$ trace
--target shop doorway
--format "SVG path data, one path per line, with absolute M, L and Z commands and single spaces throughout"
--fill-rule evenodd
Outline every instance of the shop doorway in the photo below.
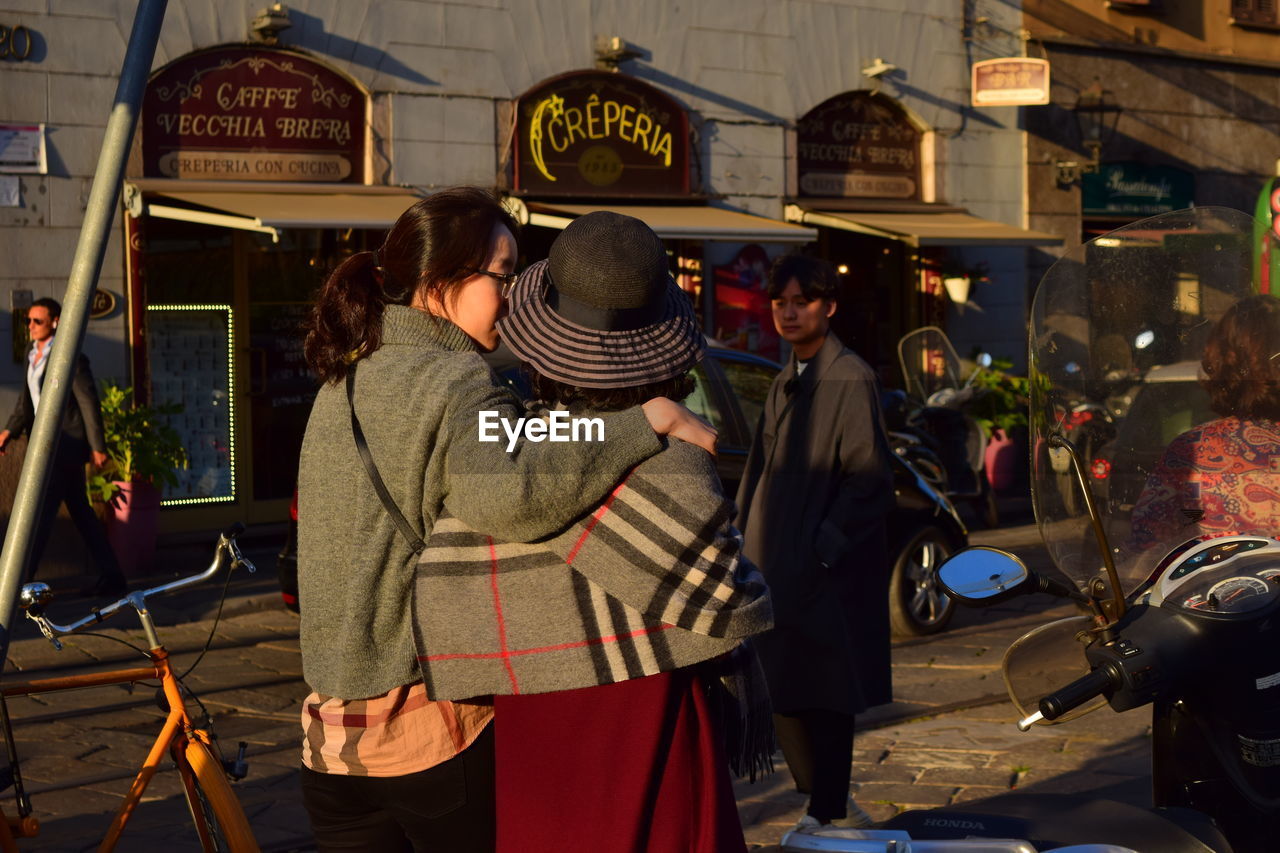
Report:
M 845 345 L 851 348 L 875 370 L 885 384 L 900 387 L 893 379 L 896 375 L 896 344 L 901 335 L 913 328 L 916 318 L 912 303 L 914 266 L 905 246 L 901 241 L 868 236 L 835 229 L 821 229 L 820 255 L 830 260 L 840 274 L 841 288 L 837 312 L 832 319 L 832 329 Z
M 371 230 L 285 229 L 274 243 L 269 235 L 155 218 L 147 220 L 141 261 L 145 309 L 141 314 L 142 335 L 135 335 L 135 347 L 142 347 L 140 383 L 153 403 L 179 403 L 183 411 L 169 419 L 182 436 L 191 462 L 178 487 L 165 490 L 162 523 L 166 531 L 204 529 L 238 520 L 252 523 L 283 522 L 294 490 L 302 438 L 317 386 L 303 359 L 303 326 L 315 293 L 331 268 L 381 234 Z

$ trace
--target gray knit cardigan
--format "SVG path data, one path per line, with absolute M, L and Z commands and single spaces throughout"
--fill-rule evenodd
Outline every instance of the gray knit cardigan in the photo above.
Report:
M 383 347 L 361 362 L 355 382 L 356 411 L 376 465 L 395 502 L 424 539 L 443 509 L 477 528 L 498 531 L 512 541 L 528 541 L 554 533 L 600 501 L 628 470 L 663 447 L 638 408 L 607 417 L 603 442 L 523 442 L 508 454 L 505 442 L 479 442 L 479 411 L 494 411 L 511 420 L 524 414 L 517 401 L 498 385 L 466 335 L 457 326 L 408 307 L 388 306 L 383 317 Z M 306 682 L 320 694 L 348 699 L 368 698 L 420 679 L 409 610 L 415 561 L 410 546 L 396 529 L 373 490 L 355 448 L 344 382 L 321 387 L 310 415 L 300 458 L 298 560 L 303 668 Z

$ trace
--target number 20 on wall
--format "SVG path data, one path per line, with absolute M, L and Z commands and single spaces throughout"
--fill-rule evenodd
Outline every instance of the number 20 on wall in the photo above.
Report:
M 0 59 L 10 59 L 20 61 L 28 59 L 32 50 L 33 41 L 31 33 L 25 26 L 20 25 L 13 27 L 0 25 Z

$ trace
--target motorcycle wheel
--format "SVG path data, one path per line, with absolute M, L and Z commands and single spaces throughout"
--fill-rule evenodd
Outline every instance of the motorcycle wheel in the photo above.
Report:
M 916 532 L 898 552 L 891 575 L 889 609 L 893 633 L 906 636 L 922 636 L 938 633 L 946 628 L 954 612 L 956 604 L 943 590 L 937 578 L 937 569 L 953 552 L 952 544 L 944 531 L 930 524 Z

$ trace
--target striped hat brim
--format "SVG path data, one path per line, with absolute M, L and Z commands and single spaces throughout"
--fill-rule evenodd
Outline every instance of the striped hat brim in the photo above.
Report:
M 663 381 L 686 373 L 701 359 L 706 345 L 689 299 L 671 278 L 664 292 L 663 320 L 635 330 L 615 331 L 592 329 L 565 319 L 546 303 L 548 280 L 545 259 L 530 266 L 517 280 L 510 297 L 509 313 L 498 322 L 499 333 L 513 353 L 546 377 L 574 386 L 603 389 L 629 387 Z

